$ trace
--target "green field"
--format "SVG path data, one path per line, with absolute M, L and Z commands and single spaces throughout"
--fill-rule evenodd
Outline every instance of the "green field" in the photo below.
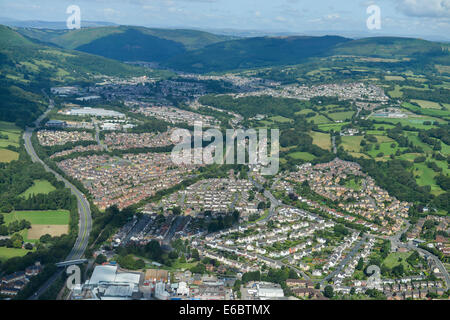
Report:
M 14 160 L 18 160 L 19 156 L 18 153 L 5 148 L 9 146 L 19 147 L 20 141 L 21 130 L 16 126 L 12 123 L 1 121 L 0 122 L 0 162 L 6 163 Z
M 420 107 L 428 109 L 441 109 L 441 108 L 440 104 L 435 102 L 423 100 L 418 100 L 412 99 L 411 102 L 414 102 L 421 106 Z
M 360 144 L 363 139 L 363 137 L 361 136 L 343 136 L 341 145 L 343 146 L 344 150 L 351 152 L 356 152 L 356 153 L 360 152 Z
M 385 76 L 385 80 L 388 81 L 404 81 L 405 79 L 404 77 L 400 76 Z
M 269 119 L 275 122 L 282 123 L 292 122 L 294 120 L 292 119 L 281 116 L 274 116 L 270 118 Z
M 22 196 L 26 198 L 27 198 L 31 195 L 42 194 L 47 194 L 57 189 L 48 181 L 46 180 L 35 180 L 33 185 L 20 195 Z
M 310 135 L 313 139 L 313 143 L 321 148 L 326 150 L 330 150 L 331 148 L 331 139 L 329 134 L 313 131 L 312 132 L 311 130 Z
M 437 117 L 446 117 L 450 116 L 450 112 L 447 110 L 436 109 L 420 107 L 406 102 L 402 104 L 402 107 L 412 112 L 423 114 L 424 116 Z M 430 118 L 425 120 L 433 121 L 444 122 L 443 120 L 436 118 Z
M 430 186 L 433 194 L 437 195 L 443 192 L 441 188 L 437 185 L 434 179 L 437 174 L 436 172 L 435 172 L 424 163 L 415 163 L 413 167 L 413 173 L 416 178 L 417 184 L 421 186 Z
M 296 160 L 302 159 L 300 160 L 310 161 L 314 159 L 315 157 L 315 156 L 307 152 L 295 152 L 288 154 L 288 156 Z
M 316 124 L 331 123 L 329 122 L 331 121 L 324 116 L 319 114 L 311 118 L 309 118 L 309 121 L 313 121 Z
M 340 121 L 349 120 L 351 119 L 354 113 L 354 111 L 345 111 L 347 112 L 343 112 L 329 113 L 328 116 L 336 121 Z
M 66 210 L 49 210 L 47 211 L 14 211 L 10 213 L 6 213 L 2 215 L 4 215 L 5 223 L 8 224 L 15 220 L 28 220 L 31 224 L 44 225 L 65 225 L 69 224 L 70 216 L 69 212 Z
M 396 253 L 391 253 L 387 256 L 383 262 L 383 264 L 387 266 L 388 268 L 392 268 L 400 264 L 400 263 L 404 265 L 405 270 L 411 270 L 411 266 L 409 264 L 406 260 L 412 253 L 413 252 L 394 252 Z M 401 263 L 398 259 L 402 259 Z
M 18 160 L 19 156 L 20 155 L 16 152 L 6 149 L 1 149 L 0 147 L 0 162 L 6 163 L 9 162 L 16 160 Z
M 388 92 L 389 96 L 392 98 L 399 98 L 403 97 L 403 92 L 401 91 L 401 87 L 399 85 L 395 85 L 395 86 L 394 90 Z
M 20 257 L 25 256 L 28 252 L 32 252 L 32 250 L 30 250 L 14 248 L 0 247 L 0 261 L 5 261 L 11 258 L 16 257 Z

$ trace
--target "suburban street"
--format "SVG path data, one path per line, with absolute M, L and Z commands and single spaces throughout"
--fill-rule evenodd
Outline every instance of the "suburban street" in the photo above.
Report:
M 51 172 L 60 181 L 64 182 L 65 186 L 71 190 L 72 194 L 76 196 L 78 205 L 79 221 L 79 230 L 77 238 L 73 248 L 65 260 L 67 261 L 79 259 L 83 256 L 88 244 L 90 231 L 91 231 L 92 223 L 91 212 L 89 203 L 83 193 L 80 192 L 77 188 L 58 173 L 46 165 L 37 155 L 31 142 L 32 132 L 39 126 L 41 121 L 46 117 L 53 107 L 53 101 L 50 99 L 49 107 L 47 111 L 36 120 L 34 124 L 34 128 L 27 127 L 27 128 L 23 136 L 26 150 L 33 162 L 38 162 L 42 164 L 47 172 Z M 47 281 L 30 299 L 37 299 L 58 277 L 65 269 L 62 269 L 58 272 Z

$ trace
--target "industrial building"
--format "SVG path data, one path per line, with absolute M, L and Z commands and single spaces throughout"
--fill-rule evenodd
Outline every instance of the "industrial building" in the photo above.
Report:
M 103 109 L 104 108 L 97 108 L 86 107 L 82 108 L 73 108 L 68 111 L 67 112 L 68 115 L 78 116 L 82 117 L 89 116 L 101 117 L 118 118 L 125 118 L 125 114 L 116 111 Z
M 104 265 L 100 266 L 96 266 L 90 279 L 84 285 L 73 292 L 73 299 L 100 300 L 137 300 L 142 298 L 142 294 L 139 289 L 143 275 L 142 273 L 126 272 L 120 272 L 117 266 L 109 265 Z

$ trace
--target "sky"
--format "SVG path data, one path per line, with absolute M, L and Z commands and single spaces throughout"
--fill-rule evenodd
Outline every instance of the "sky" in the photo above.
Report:
M 450 34 L 450 0 L 379 0 L 375 1 L 365 0 L 69 0 L 0 0 L 0 16 L 21 20 L 65 21 L 69 15 L 65 12 L 69 5 L 78 5 L 81 10 L 81 26 L 84 21 L 104 21 L 127 25 L 139 25 L 148 27 L 175 28 L 190 28 L 212 30 L 228 29 L 245 30 L 257 30 L 267 32 L 288 32 L 302 34 L 312 34 L 316 32 L 324 32 L 328 34 L 365 33 L 370 34 L 399 35 L 429 38 L 448 38 Z M 366 9 L 373 4 L 380 8 L 381 29 L 369 30 L 366 23 L 369 16 Z

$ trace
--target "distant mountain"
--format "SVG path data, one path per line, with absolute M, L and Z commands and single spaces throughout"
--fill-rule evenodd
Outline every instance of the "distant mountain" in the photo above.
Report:
M 338 45 L 346 43 L 351 41 L 351 39 L 335 36 L 314 37 L 300 36 L 287 36 L 283 37 L 258 37 L 227 41 L 209 45 L 201 49 L 185 53 L 168 60 L 167 65 L 175 69 L 184 71 L 197 72 L 223 71 L 227 70 L 252 68 L 279 65 L 296 64 L 301 62 L 310 57 L 326 55 Z
M 159 75 L 151 70 L 125 64 L 118 61 L 94 55 L 72 50 L 60 49 L 54 46 L 47 46 L 36 40 L 23 35 L 8 27 L 0 25 L 0 120 L 11 121 L 23 126 L 37 116 L 42 110 L 43 100 L 40 96 L 40 89 L 47 88 L 52 85 L 65 84 L 73 82 L 79 83 L 83 81 L 91 80 L 93 75 L 128 76 L 151 75 Z
M 28 28 L 51 29 L 56 29 L 60 30 L 67 29 L 66 22 L 58 21 L 52 22 L 48 21 L 32 20 L 18 20 L 2 17 L 0 17 L 0 24 L 12 27 Z M 116 25 L 115 23 L 98 21 L 82 21 L 82 28 L 90 27 L 112 26 Z
M 420 39 L 395 37 L 373 37 L 371 38 L 360 39 L 336 45 L 332 53 L 340 55 L 349 55 L 373 57 L 390 58 L 400 57 L 411 58 L 417 55 L 429 54 L 435 52 L 441 51 L 442 44 L 436 42 L 432 42 Z
M 128 26 L 116 26 L 112 27 L 83 28 L 76 30 L 57 30 L 19 29 L 16 31 L 41 40 L 54 43 L 64 48 L 82 50 L 84 49 L 99 52 L 105 51 L 102 55 L 106 55 L 111 42 L 115 42 L 118 47 L 134 46 L 133 51 L 139 55 L 140 50 L 148 50 L 145 48 L 153 45 L 156 50 L 159 44 L 169 45 L 170 43 L 165 41 L 171 41 L 172 47 L 181 48 L 184 50 L 194 50 L 199 49 L 211 44 L 236 38 L 236 37 L 217 35 L 202 31 L 178 29 L 163 29 Z M 130 48 L 126 48 L 125 54 L 129 54 Z

